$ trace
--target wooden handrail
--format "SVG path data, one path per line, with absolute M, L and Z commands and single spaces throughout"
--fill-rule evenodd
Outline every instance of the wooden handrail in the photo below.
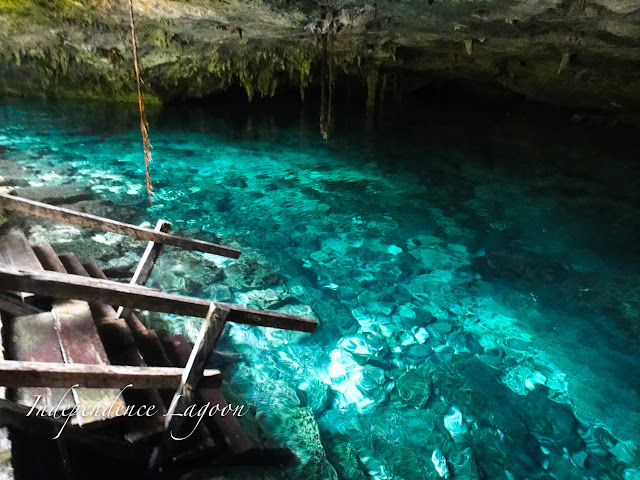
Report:
M 219 255 L 231 258 L 238 258 L 242 252 L 232 248 L 187 237 L 183 237 L 121 222 L 35 201 L 12 195 L 0 194 L 0 208 L 3 208 L 54 220 L 61 221 L 106 232 L 110 232 L 128 236 L 139 240 L 150 241 L 162 244 L 176 246 L 181 248 Z
M 208 312 L 211 302 L 200 298 L 183 296 L 167 293 L 145 287 L 112 281 L 46 271 L 26 271 L 0 265 L 0 290 L 12 290 L 23 291 L 56 298 L 75 299 L 146 310 L 205 318 Z M 295 316 L 272 311 L 253 309 L 238 305 L 215 302 L 218 306 L 230 310 L 227 321 L 238 323 L 307 332 L 313 332 L 317 326 L 317 320 Z
M 151 274 L 155 266 L 155 264 L 163 248 L 162 244 L 151 241 L 149 242 L 132 278 L 129 283 L 133 285 L 145 285 Z M 154 230 L 166 233 L 170 233 L 172 226 L 171 222 L 159 219 Z M 116 318 L 128 317 L 131 312 L 129 308 L 125 313 L 125 309 L 121 306 L 119 306 L 116 311 Z

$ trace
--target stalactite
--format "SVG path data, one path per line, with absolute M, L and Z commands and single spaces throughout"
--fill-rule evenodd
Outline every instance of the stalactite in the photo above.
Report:
M 380 88 L 378 94 L 378 105 L 382 108 L 384 107 L 385 95 L 386 88 L 387 84 L 387 74 L 383 72 Z
M 564 52 L 561 58 L 557 71 L 557 75 L 560 75 L 565 68 L 570 64 L 571 54 L 568 52 Z
M 377 69 L 372 69 L 367 72 L 366 76 L 367 88 L 367 110 L 371 111 L 375 108 L 376 102 L 377 90 L 379 77 L 379 73 Z
M 473 51 L 473 39 L 465 39 L 464 42 L 466 52 L 468 56 L 471 56 Z

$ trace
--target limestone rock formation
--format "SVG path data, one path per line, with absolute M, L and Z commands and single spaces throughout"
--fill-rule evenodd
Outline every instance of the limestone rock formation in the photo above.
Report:
M 274 95 L 279 84 L 304 89 L 310 82 L 319 82 L 321 46 L 319 35 L 331 28 L 335 34 L 333 60 L 338 85 L 348 79 L 360 81 L 371 97 L 383 90 L 397 94 L 438 82 L 456 80 L 475 88 L 514 92 L 535 100 L 562 105 L 624 111 L 637 110 L 640 103 L 640 0 L 424 0 L 361 2 L 338 0 L 327 8 L 310 1 L 262 0 L 134 0 L 142 72 L 148 101 L 205 96 L 240 84 L 250 99 L 256 95 Z M 127 3 L 110 0 L 0 0 L 0 92 L 54 96 L 130 100 L 135 94 Z

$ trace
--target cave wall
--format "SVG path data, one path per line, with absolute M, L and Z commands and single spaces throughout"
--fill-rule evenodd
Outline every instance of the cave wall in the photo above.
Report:
M 333 31 L 332 54 L 336 82 L 356 79 L 369 91 L 369 104 L 382 93 L 395 94 L 438 81 L 455 80 L 520 94 L 530 99 L 558 105 L 627 112 L 640 110 L 640 0 L 382 0 L 373 5 L 340 0 L 329 9 L 320 9 L 315 2 L 278 0 L 193 0 L 186 2 L 167 0 L 134 0 L 138 45 L 147 102 L 203 97 L 240 84 L 250 98 L 274 95 L 282 86 L 304 89 L 312 82 L 318 83 L 322 53 L 320 34 Z M 132 61 L 128 4 L 121 0 L 0 0 L 0 93 L 130 101 L 136 97 Z

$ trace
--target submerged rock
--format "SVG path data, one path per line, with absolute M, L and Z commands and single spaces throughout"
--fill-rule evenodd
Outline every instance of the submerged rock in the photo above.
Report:
M 69 184 L 65 185 L 43 186 L 28 188 L 19 188 L 16 194 L 28 199 L 50 204 L 55 205 L 74 203 L 91 199 L 94 195 L 89 188 L 79 186 L 78 184 Z
M 397 391 L 400 398 L 405 404 L 413 407 L 422 408 L 428 401 L 431 395 L 431 384 L 428 378 L 428 372 L 420 369 L 413 369 L 402 373 L 397 377 L 395 382 Z
M 464 434 L 466 430 L 465 425 L 461 411 L 455 407 L 452 407 L 451 413 L 444 417 L 444 425 L 447 430 L 454 440 L 459 440 Z
M 447 464 L 447 460 L 439 449 L 434 449 L 431 459 L 436 471 L 441 478 L 449 479 L 451 475 Z

